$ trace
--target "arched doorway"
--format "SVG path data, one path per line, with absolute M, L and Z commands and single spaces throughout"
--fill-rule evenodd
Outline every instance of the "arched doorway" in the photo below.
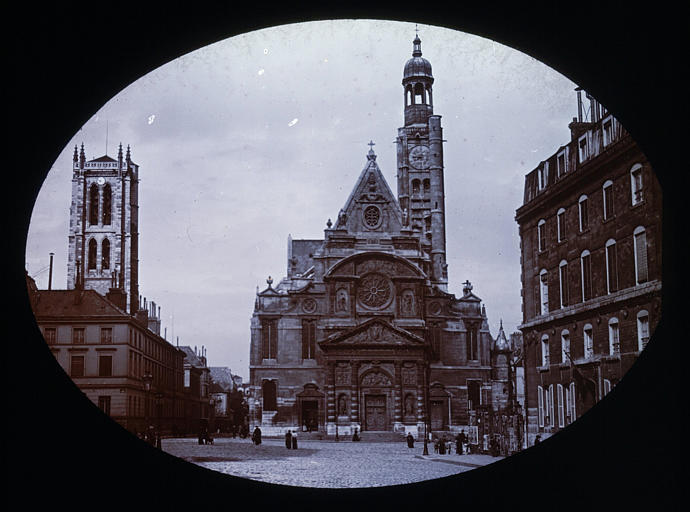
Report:
M 361 389 L 363 409 L 362 428 L 367 431 L 389 431 L 391 423 L 391 391 L 393 380 L 389 374 L 380 369 L 374 369 L 362 375 L 360 389 Z

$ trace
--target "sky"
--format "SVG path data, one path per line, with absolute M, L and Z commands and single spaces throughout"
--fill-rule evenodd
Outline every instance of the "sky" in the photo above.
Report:
M 132 159 L 140 166 L 139 203 L 139 293 L 161 307 L 162 327 L 171 342 L 206 348 L 209 366 L 225 366 L 248 381 L 250 323 L 257 286 L 264 290 L 269 274 L 277 283 L 287 272 L 287 238 L 321 239 L 328 219 L 335 219 L 365 165 L 369 140 L 373 141 L 379 167 L 392 190 L 397 190 L 395 137 L 403 121 L 402 67 L 411 56 L 415 23 L 362 20 L 331 20 L 285 25 L 242 34 L 193 51 L 162 66 L 129 85 L 100 108 L 73 137 L 52 166 L 35 202 L 26 246 L 26 268 L 41 289 L 48 287 L 49 252 L 55 252 L 52 289 L 66 289 L 72 155 L 75 146 L 84 143 L 87 159 L 117 155 L 118 143 L 131 146 Z M 462 296 L 462 283 L 468 279 L 486 307 L 491 335 L 496 337 L 501 319 L 507 333 L 515 331 L 521 322 L 519 234 L 514 212 L 522 204 L 524 176 L 569 140 L 568 124 L 576 114 L 575 83 L 533 58 L 494 41 L 449 29 L 419 24 L 423 55 L 432 64 L 434 113 L 441 116 L 444 138 L 446 228 L 449 292 Z

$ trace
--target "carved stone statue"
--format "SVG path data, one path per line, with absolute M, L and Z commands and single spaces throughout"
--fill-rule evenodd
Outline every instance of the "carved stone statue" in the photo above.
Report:
M 339 396 L 338 405 L 338 415 L 341 416 L 347 415 L 347 401 L 344 395 Z
M 348 312 L 348 293 L 345 289 L 341 289 L 337 290 L 336 295 L 336 312 Z

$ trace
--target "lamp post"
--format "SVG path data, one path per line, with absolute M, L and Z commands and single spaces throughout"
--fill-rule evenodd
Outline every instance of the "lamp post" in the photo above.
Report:
M 147 370 L 142 378 L 145 392 L 145 434 L 148 441 L 151 442 L 151 439 L 149 439 L 149 395 L 153 379 L 153 375 Z
M 155 446 L 160 449 L 161 447 L 160 420 L 162 401 L 164 394 L 158 391 L 155 395 L 156 415 L 156 425 L 155 442 Z
M 428 446 L 429 435 L 430 429 L 429 406 L 429 381 L 430 365 L 428 359 L 424 366 L 424 410 L 424 434 L 423 455 L 429 455 Z

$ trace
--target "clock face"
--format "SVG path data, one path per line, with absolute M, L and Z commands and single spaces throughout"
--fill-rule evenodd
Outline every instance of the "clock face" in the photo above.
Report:
M 103 177 L 99 177 L 97 180 L 97 182 L 99 185 L 103 185 L 105 183 L 105 179 Z
M 412 166 L 417 169 L 424 169 L 428 167 L 429 155 L 429 148 L 426 146 L 416 146 L 412 148 L 409 154 L 409 161 Z

